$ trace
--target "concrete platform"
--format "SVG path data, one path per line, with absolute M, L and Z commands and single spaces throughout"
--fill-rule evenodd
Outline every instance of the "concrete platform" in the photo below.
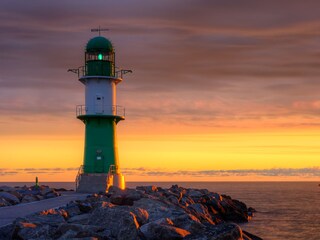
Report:
M 14 206 L 2 207 L 0 209 L 0 227 L 7 225 L 13 222 L 16 218 L 21 217 L 40 211 L 48 209 L 55 208 L 65 205 L 69 202 L 75 200 L 84 200 L 88 194 L 84 194 L 72 192 L 61 192 L 62 196 L 57 197 L 33 202 L 15 205 Z
M 93 193 L 106 192 L 107 186 L 107 182 L 108 174 L 106 173 L 82 173 L 79 177 L 79 181 L 78 186 L 76 190 L 79 193 Z

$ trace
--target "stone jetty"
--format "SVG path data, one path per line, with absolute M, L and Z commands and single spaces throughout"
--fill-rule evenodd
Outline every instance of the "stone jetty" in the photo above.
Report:
M 5 207 L 14 205 L 22 203 L 27 203 L 55 197 L 60 196 L 60 192 L 59 194 L 55 189 L 51 188 L 48 186 L 40 185 L 42 186 L 36 186 L 26 187 L 28 186 L 18 187 L 0 186 L 0 207 Z
M 13 224 L 0 228 L 0 239 L 85 239 L 154 240 L 172 240 L 177 239 L 196 240 L 257 240 L 262 239 L 243 230 L 236 224 L 247 222 L 251 219 L 253 208 L 248 208 L 244 203 L 225 195 L 221 195 L 204 189 L 195 189 L 185 188 L 174 185 L 170 188 L 166 189 L 154 186 L 140 186 L 135 189 L 121 190 L 113 187 L 106 193 L 88 195 L 85 200 L 73 201 L 60 208 L 46 210 L 21 218 L 16 219 Z

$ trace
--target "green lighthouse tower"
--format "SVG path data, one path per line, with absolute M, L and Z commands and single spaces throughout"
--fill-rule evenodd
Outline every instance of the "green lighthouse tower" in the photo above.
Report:
M 78 73 L 80 82 L 85 85 L 85 104 L 77 106 L 76 110 L 77 118 L 81 120 L 85 125 L 85 138 L 83 166 L 80 167 L 76 180 L 76 190 L 79 192 L 105 192 L 109 186 L 113 185 L 123 189 L 125 187 L 124 176 L 120 173 L 117 141 L 116 134 L 116 126 L 120 121 L 125 119 L 125 109 L 116 104 L 116 85 L 122 81 L 122 74 L 132 71 L 126 70 L 115 71 L 115 52 L 112 44 L 106 37 L 98 36 L 89 40 L 85 49 L 85 66 L 70 71 Z

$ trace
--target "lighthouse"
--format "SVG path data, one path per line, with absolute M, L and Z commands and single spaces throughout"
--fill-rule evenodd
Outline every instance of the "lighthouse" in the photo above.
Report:
M 116 90 L 117 84 L 122 83 L 122 75 L 132 70 L 120 70 L 116 71 L 115 58 L 115 51 L 111 41 L 100 35 L 100 28 L 99 35 L 89 40 L 85 48 L 85 65 L 76 69 L 68 70 L 79 74 L 79 81 L 85 86 L 85 104 L 76 106 L 76 117 L 83 122 L 85 126 L 84 155 L 83 164 L 79 169 L 76 179 L 76 191 L 89 193 L 100 192 L 105 192 L 111 186 L 115 186 L 124 189 L 125 185 L 124 177 L 120 171 L 116 128 L 118 123 L 125 119 L 125 108 L 116 104 Z

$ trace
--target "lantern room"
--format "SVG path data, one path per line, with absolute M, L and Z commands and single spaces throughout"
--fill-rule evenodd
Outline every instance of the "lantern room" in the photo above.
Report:
M 115 76 L 115 54 L 114 49 L 111 42 L 107 39 L 101 36 L 98 36 L 93 38 L 87 43 L 85 53 L 85 76 Z

